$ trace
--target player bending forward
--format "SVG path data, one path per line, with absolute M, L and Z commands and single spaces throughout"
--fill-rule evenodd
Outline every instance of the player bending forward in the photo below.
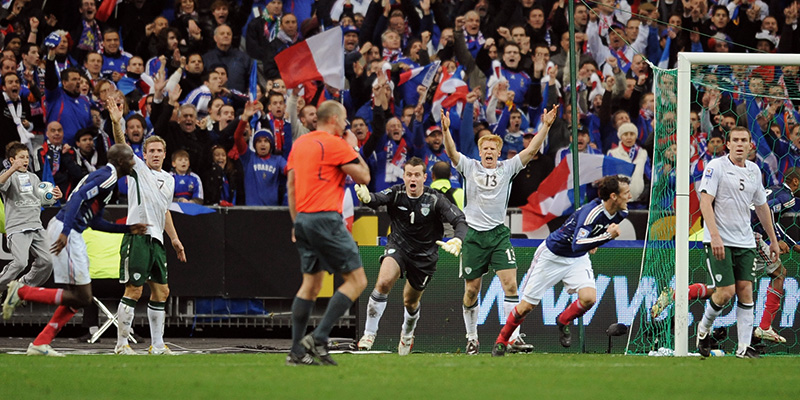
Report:
M 544 244 L 537 249 L 526 277 L 521 286 L 522 298 L 509 314 L 492 350 L 492 356 L 504 356 L 512 334 L 523 321 L 525 317 L 540 301 L 545 292 L 561 280 L 569 293 L 578 293 L 578 299 L 567 307 L 557 318 L 561 346 L 571 347 L 571 335 L 568 326 L 573 320 L 583 315 L 596 303 L 596 291 L 593 270 L 588 253 L 594 253 L 598 247 L 619 236 L 620 232 L 618 224 L 627 217 L 627 204 L 631 199 L 628 177 L 608 176 L 601 180 L 598 186 L 599 198 L 581 207 L 571 215 L 563 226 L 548 236 Z
M 414 331 L 420 315 L 419 308 L 421 296 L 436 270 L 438 255 L 437 241 L 443 236 L 443 222 L 449 222 L 455 229 L 454 237 L 442 245 L 444 249 L 457 257 L 467 230 L 464 214 L 439 191 L 424 186 L 427 177 L 424 160 L 414 156 L 404 166 L 403 185 L 396 185 L 377 193 L 370 193 L 365 185 L 356 185 L 356 193 L 363 204 L 373 208 L 386 205 L 391 221 L 391 230 L 385 252 L 381 259 L 381 266 L 377 282 L 368 302 L 365 333 L 358 343 L 359 350 L 370 350 L 374 342 L 380 320 L 385 309 L 389 292 L 398 279 L 404 276 L 407 280 L 403 292 L 405 311 L 398 351 L 400 356 L 409 355 L 414 343 Z

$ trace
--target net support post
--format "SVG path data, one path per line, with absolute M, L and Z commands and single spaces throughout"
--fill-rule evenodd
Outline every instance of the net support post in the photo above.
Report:
M 677 89 L 677 122 L 677 129 L 676 180 L 676 217 L 675 244 L 675 287 L 674 330 L 675 334 L 674 355 L 680 357 L 688 356 L 688 343 L 689 337 L 688 326 L 689 246 L 689 227 L 690 165 L 690 116 L 690 101 L 679 101 L 691 98 L 691 61 L 687 58 L 685 53 L 681 52 L 678 56 Z

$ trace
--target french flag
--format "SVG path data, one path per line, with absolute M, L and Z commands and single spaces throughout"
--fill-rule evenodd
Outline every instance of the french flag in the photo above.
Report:
M 433 79 L 435 74 L 438 70 L 441 61 L 437 61 L 427 65 L 402 72 L 399 77 L 398 87 L 399 86 L 411 81 L 414 90 L 421 85 L 428 87 Z
M 463 79 L 464 71 L 460 65 L 451 76 L 446 67 L 442 67 L 442 74 L 439 85 L 436 90 L 433 98 L 433 102 L 431 111 L 436 123 L 440 121 L 441 110 L 446 110 L 457 105 L 459 106 L 458 112 L 460 113 L 463 106 L 466 102 L 466 97 L 469 92 L 469 88 Z
M 294 88 L 307 81 L 323 81 L 332 87 L 341 90 L 345 88 L 343 35 L 341 27 L 335 27 L 296 44 L 279 53 L 275 58 L 276 63 L 287 88 Z
M 555 218 L 570 213 L 573 208 L 573 180 L 572 173 L 573 169 L 572 156 L 568 155 L 559 164 L 539 185 L 539 189 L 528 197 L 528 204 L 521 207 L 523 214 L 523 231 L 534 231 Z M 579 169 L 580 184 L 582 187 L 606 176 L 613 175 L 620 175 L 631 176 L 635 168 L 634 164 L 612 157 L 596 154 L 580 153 L 579 158 L 580 171 Z

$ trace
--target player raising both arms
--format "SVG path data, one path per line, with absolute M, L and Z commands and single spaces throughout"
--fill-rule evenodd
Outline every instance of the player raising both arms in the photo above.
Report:
M 518 302 L 516 264 L 515 253 L 510 241 L 510 229 L 504 224 L 513 178 L 522 170 L 540 149 L 556 116 L 557 106 L 541 115 L 542 128 L 526 148 L 509 160 L 498 161 L 504 140 L 496 135 L 487 135 L 480 138 L 478 142 L 480 161 L 469 158 L 457 151 L 455 142 L 449 130 L 449 113 L 441 118 L 446 153 L 464 178 L 465 202 L 464 212 L 469 229 L 464 241 L 460 272 L 465 281 L 465 291 L 463 299 L 463 313 L 468 339 L 466 354 L 479 354 L 477 323 L 479 312 L 478 294 L 481 288 L 482 276 L 488 272 L 490 267 L 495 270 L 504 291 L 504 312 L 508 314 Z M 519 344 L 517 330 L 511 338 Z
M 467 231 L 467 225 L 463 213 L 439 191 L 424 186 L 427 177 L 424 160 L 414 156 L 404 166 L 403 185 L 396 185 L 377 193 L 370 193 L 365 185 L 356 185 L 356 193 L 363 204 L 373 208 L 386 205 L 391 221 L 391 230 L 385 252 L 381 259 L 381 266 L 377 282 L 368 302 L 365 333 L 358 343 L 359 350 L 370 350 L 373 344 L 381 317 L 385 309 L 389 292 L 397 280 L 403 276 L 407 279 L 403 292 L 405 311 L 398 351 L 398 355 L 408 355 L 413 347 L 415 326 L 419 318 L 419 305 L 422 294 L 436 270 L 438 258 L 437 240 L 441 240 L 444 230 L 442 222 L 451 223 L 456 233 L 443 247 L 455 256 L 459 254 L 462 242 Z
M 511 310 L 492 350 L 492 356 L 504 356 L 513 332 L 517 329 L 527 315 L 541 300 L 546 291 L 561 280 L 569 293 L 578 293 L 578 299 L 567 307 L 557 318 L 561 346 L 567 347 L 571 346 L 571 336 L 568 326 L 575 319 L 586 313 L 596 303 L 596 294 L 595 281 L 589 253 L 593 253 L 598 247 L 619 236 L 620 232 L 618 224 L 627 217 L 627 204 L 631 199 L 628 177 L 608 176 L 601 180 L 598 186 L 598 198 L 582 206 L 568 218 L 563 226 L 548 236 L 544 244 L 539 246 L 535 254 L 526 278 L 521 285 L 522 299 L 518 305 Z

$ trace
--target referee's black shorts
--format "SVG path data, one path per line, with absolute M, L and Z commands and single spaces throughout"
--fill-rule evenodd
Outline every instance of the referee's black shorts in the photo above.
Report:
M 317 213 L 298 213 L 294 223 L 296 242 L 301 260 L 301 272 L 309 274 L 313 274 L 323 270 L 333 273 L 345 273 L 361 268 L 362 264 L 358 248 L 350 233 L 345 228 L 341 214 L 334 212 L 321 212 Z

